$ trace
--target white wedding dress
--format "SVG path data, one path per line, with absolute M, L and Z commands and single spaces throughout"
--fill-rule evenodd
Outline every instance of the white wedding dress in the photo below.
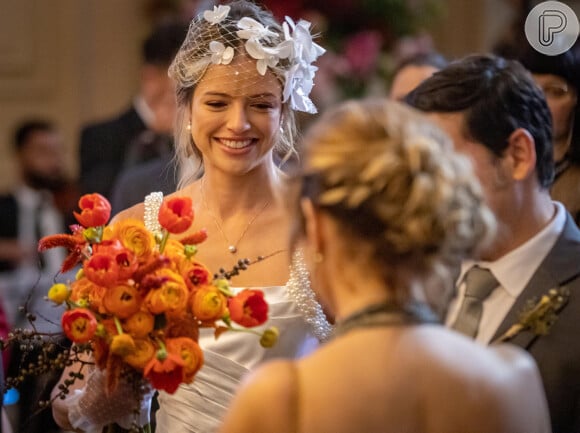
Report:
M 180 386 L 174 394 L 160 392 L 158 397 L 159 409 L 156 414 L 156 431 L 160 433 L 211 433 L 217 429 L 242 378 L 249 371 L 263 361 L 277 357 L 296 358 L 311 352 L 320 342 L 328 338 L 332 331 L 311 289 L 302 253 L 296 250 L 290 272 L 290 278 L 286 286 L 264 287 L 253 287 L 262 290 L 269 305 L 269 320 L 262 326 L 255 329 L 259 331 L 271 326 L 276 326 L 280 332 L 279 340 L 273 348 L 266 349 L 261 347 L 256 335 L 246 333 L 226 332 L 216 340 L 211 329 L 201 330 L 199 342 L 204 352 L 204 365 L 196 376 L 192 384 Z M 145 201 L 146 213 L 145 217 L 146 225 L 152 230 L 155 223 L 160 196 L 149 197 Z

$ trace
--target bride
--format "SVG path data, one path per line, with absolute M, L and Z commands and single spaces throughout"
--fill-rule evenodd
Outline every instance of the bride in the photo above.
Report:
M 205 363 L 192 385 L 182 385 L 174 395 L 159 392 L 159 408 L 156 417 L 157 430 L 164 432 L 211 432 L 217 427 L 242 376 L 266 358 L 302 356 L 329 335 L 330 328 L 308 285 L 308 276 L 300 253 L 291 255 L 287 248 L 292 219 L 286 207 L 286 178 L 275 162 L 292 154 L 296 130 L 294 110 L 314 113 L 316 109 L 308 97 L 315 69 L 312 63 L 324 50 L 313 42 L 306 21 L 288 22 L 282 27 L 268 12 L 249 2 L 238 1 L 205 12 L 192 21 L 188 34 L 169 71 L 176 84 L 178 110 L 176 124 L 176 146 L 179 159 L 201 161 L 197 171 L 175 195 L 192 197 L 196 217 L 191 233 L 206 227 L 210 235 L 196 257 L 211 269 L 230 268 L 245 258 L 251 259 L 264 258 L 233 278 L 232 285 L 242 287 L 258 287 L 262 289 L 270 306 L 268 326 L 275 325 L 280 331 L 279 342 L 273 349 L 262 349 L 249 334 L 227 333 L 215 340 L 212 332 L 200 335 L 200 343 L 204 351 Z M 121 388 L 116 395 L 106 397 L 97 386 L 88 393 L 81 382 L 71 397 L 53 402 L 53 415 L 62 428 L 81 428 L 97 432 L 112 421 L 127 427 L 133 418 Z M 116 219 L 141 218 L 152 228 L 161 197 L 153 193 L 145 202 L 119 214 Z

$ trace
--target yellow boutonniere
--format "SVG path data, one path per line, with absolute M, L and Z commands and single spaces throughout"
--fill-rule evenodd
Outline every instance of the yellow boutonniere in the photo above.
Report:
M 514 324 L 503 334 L 492 342 L 497 343 L 508 341 L 521 332 L 529 330 L 536 335 L 547 335 L 550 329 L 556 321 L 558 313 L 567 304 L 570 294 L 570 290 L 564 286 L 557 288 L 552 288 L 545 294 L 541 296 L 539 300 L 535 298 L 528 300 L 519 316 L 518 322 Z

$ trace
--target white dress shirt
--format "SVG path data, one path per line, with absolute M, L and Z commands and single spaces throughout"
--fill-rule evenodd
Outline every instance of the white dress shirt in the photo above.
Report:
M 497 260 L 492 262 L 467 260 L 461 266 L 461 271 L 457 283 L 457 294 L 450 303 L 445 321 L 447 326 L 451 326 L 456 320 L 466 290 L 464 278 L 467 271 L 474 265 L 489 269 L 498 281 L 499 285 L 483 303 L 483 312 L 477 336 L 475 340 L 484 344 L 490 343 L 500 325 L 542 262 L 553 247 L 563 230 L 566 219 L 566 210 L 560 202 L 554 202 L 556 210 L 555 215 L 547 225 L 533 237 L 512 251 Z

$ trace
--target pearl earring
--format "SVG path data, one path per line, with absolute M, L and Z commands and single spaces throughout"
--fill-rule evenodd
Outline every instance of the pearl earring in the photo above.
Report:
M 319 264 L 323 262 L 324 261 L 324 257 L 322 253 L 318 252 L 316 252 L 314 253 L 314 257 L 313 259 L 315 264 Z
M 186 129 L 189 131 L 191 131 L 191 122 L 188 122 Z

